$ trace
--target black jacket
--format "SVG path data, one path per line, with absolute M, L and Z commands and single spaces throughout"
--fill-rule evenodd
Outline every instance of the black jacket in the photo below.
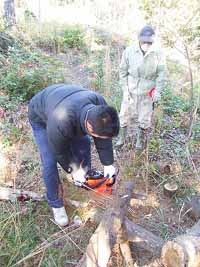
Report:
M 34 122 L 42 124 L 47 130 L 48 141 L 60 164 L 67 172 L 71 161 L 78 164 L 77 159 L 70 152 L 70 140 L 74 137 L 82 137 L 88 134 L 85 125 L 85 117 L 88 110 L 96 105 L 106 105 L 106 102 L 102 96 L 97 93 L 74 85 L 59 84 L 57 85 L 53 85 L 46 88 L 41 91 L 32 98 L 29 104 L 29 118 L 30 122 Z M 103 165 L 110 165 L 114 162 L 113 155 L 112 139 L 102 139 L 93 137 L 95 145 L 99 155 L 100 160 Z

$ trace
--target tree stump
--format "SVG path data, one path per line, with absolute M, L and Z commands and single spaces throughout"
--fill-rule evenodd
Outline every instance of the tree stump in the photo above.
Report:
M 178 236 L 175 240 L 166 242 L 162 249 L 162 261 L 165 267 L 200 267 L 200 221 L 199 221 L 189 230 L 188 230 L 186 234 Z
M 176 193 L 178 189 L 178 185 L 175 183 L 166 183 L 165 185 L 164 183 L 163 191 L 165 196 L 169 197 L 169 198 L 173 197 Z

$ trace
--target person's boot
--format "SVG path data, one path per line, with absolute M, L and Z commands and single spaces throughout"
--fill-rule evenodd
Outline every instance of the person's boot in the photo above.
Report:
M 120 149 L 125 143 L 126 135 L 127 137 L 127 127 L 122 127 L 120 130 L 120 135 L 115 145 L 115 147 L 116 149 Z
M 138 127 L 137 135 L 136 144 L 135 146 L 136 150 L 144 150 L 146 148 L 147 144 L 147 135 L 148 131 L 149 130 Z
M 62 227 L 63 227 L 67 225 L 68 225 L 69 221 L 65 208 L 66 207 L 61 207 L 59 208 L 52 208 L 53 213 L 55 222 Z

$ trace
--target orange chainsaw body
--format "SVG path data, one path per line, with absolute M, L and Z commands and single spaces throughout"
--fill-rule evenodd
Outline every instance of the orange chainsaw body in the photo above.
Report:
M 92 171 L 89 171 L 86 177 L 86 181 L 83 187 L 89 190 L 92 190 L 98 193 L 106 195 L 111 195 L 112 193 L 112 186 L 114 185 L 116 177 L 108 178 L 104 177 L 103 173 L 98 171 L 90 170 Z

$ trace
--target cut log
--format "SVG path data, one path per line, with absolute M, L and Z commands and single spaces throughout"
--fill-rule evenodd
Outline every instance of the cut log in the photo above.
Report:
M 128 239 L 129 241 L 134 243 L 134 245 L 138 246 L 138 247 L 148 251 L 149 252 L 151 252 L 153 256 L 160 256 L 160 254 L 162 247 L 164 243 L 164 240 L 158 236 L 154 234 L 149 231 L 138 225 L 133 223 L 132 221 L 127 218 L 125 220 L 126 233 L 127 231 Z
M 188 230 L 186 234 L 178 236 L 175 240 L 166 242 L 162 249 L 162 261 L 165 267 L 200 267 L 200 221 L 199 221 L 189 230 Z
M 128 206 L 131 196 L 133 189 L 133 182 L 125 182 L 123 186 L 119 192 L 118 196 L 112 202 L 112 207 L 107 210 L 104 214 L 101 222 L 95 232 L 92 236 L 90 240 L 89 244 L 86 250 L 86 267 L 106 267 L 112 251 L 113 246 L 117 243 L 119 244 L 127 241 L 127 235 L 125 231 L 124 222 L 126 210 Z M 126 261 L 130 261 L 130 259 Z
M 191 200 L 186 203 L 185 208 L 187 215 L 189 215 L 192 219 L 196 221 L 200 219 L 200 196 L 198 195 L 196 196 L 194 196 Z
M 44 199 L 43 195 L 30 191 L 24 191 L 24 190 L 8 188 L 4 187 L 0 187 L 0 200 L 8 200 L 12 202 L 21 201 L 26 201 L 32 199 L 30 200 L 36 201 L 40 201 L 44 200 Z

